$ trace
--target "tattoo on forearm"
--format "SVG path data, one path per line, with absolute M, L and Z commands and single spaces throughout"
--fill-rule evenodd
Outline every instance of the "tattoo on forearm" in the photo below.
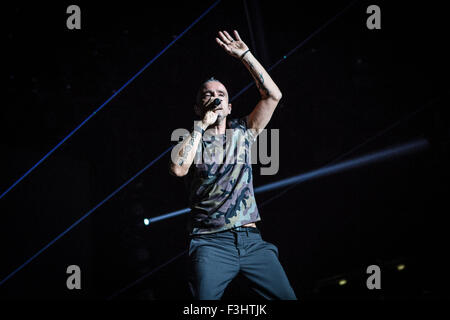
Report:
M 199 134 L 199 133 L 195 131 L 191 133 L 191 138 L 189 142 L 185 145 L 181 153 L 181 155 L 177 163 L 180 166 L 182 166 L 186 160 L 190 152 L 194 145 L 195 141 Z
M 263 96 L 269 96 L 270 94 L 269 90 L 268 89 L 264 84 L 264 79 L 262 73 L 258 73 L 257 71 L 251 62 L 248 62 L 251 72 L 254 77 L 256 84 L 256 85 L 260 92 Z
M 256 84 L 258 88 L 265 96 L 269 96 L 269 91 L 265 85 L 264 84 L 264 79 L 262 74 L 260 72 L 259 77 L 259 81 L 256 82 Z

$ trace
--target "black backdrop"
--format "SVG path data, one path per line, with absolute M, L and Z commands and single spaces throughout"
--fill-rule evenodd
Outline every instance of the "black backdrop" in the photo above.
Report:
M 303 298 L 342 297 L 432 297 L 444 295 L 447 234 L 444 221 L 448 210 L 448 162 L 449 122 L 443 74 L 445 59 L 443 10 L 431 4 L 391 3 L 380 1 L 382 30 L 368 30 L 366 25 L 368 1 L 360 1 L 277 66 L 270 73 L 284 95 L 268 127 L 280 129 L 280 167 L 276 176 L 260 176 L 258 164 L 254 165 L 254 186 L 258 186 L 317 168 L 363 142 L 402 118 L 406 120 L 351 154 L 350 158 L 418 138 L 426 138 L 431 146 L 425 151 L 304 183 L 261 208 L 263 238 L 279 246 L 281 260 L 297 294 Z M 266 68 L 275 63 L 347 5 L 347 1 L 297 3 L 289 1 L 247 1 L 247 15 L 243 1 L 222 1 L 24 180 L 0 200 L 1 224 L 1 278 L 4 278 L 171 145 L 170 134 L 176 127 L 190 128 L 195 94 L 200 81 L 212 75 L 222 80 L 232 96 L 253 80 L 242 64 L 221 50 L 213 40 L 218 30 L 237 30 Z M 118 4 L 81 1 L 81 30 L 66 29 L 68 2 L 49 2 L 10 4 L 3 6 L 5 28 L 2 65 L 5 92 L 2 106 L 0 186 L 2 193 L 106 100 L 210 6 L 214 1 L 126 3 Z M 0 292 L 2 299 L 105 299 L 186 249 L 185 215 L 144 227 L 143 219 L 187 207 L 187 197 L 182 181 L 167 173 L 168 154 L 2 285 Z M 120 294 L 116 299 L 149 299 L 164 300 L 189 298 L 184 256 Z M 257 102 L 258 92 L 253 86 L 233 102 L 233 116 L 247 115 Z M 366 268 L 373 263 L 382 266 L 382 290 L 371 292 L 365 286 Z M 82 290 L 66 289 L 66 268 L 73 263 L 82 269 Z M 227 288 L 224 298 L 253 297 L 240 277 Z M 259 204 L 282 190 L 256 195 Z M 335 285 L 340 276 L 349 280 L 346 286 Z M 398 262 L 406 265 L 404 272 L 396 272 Z

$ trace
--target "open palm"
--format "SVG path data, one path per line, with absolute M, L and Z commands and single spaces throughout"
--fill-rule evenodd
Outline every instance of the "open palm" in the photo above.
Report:
M 248 48 L 246 44 L 242 41 L 237 31 L 235 29 L 234 32 L 235 39 L 229 35 L 227 31 L 219 31 L 219 35 L 220 39 L 216 36 L 216 42 L 229 54 L 234 57 L 239 58 L 244 52 L 248 50 Z

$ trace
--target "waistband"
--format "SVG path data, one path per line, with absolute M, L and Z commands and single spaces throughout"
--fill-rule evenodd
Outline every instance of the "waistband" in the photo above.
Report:
M 257 227 L 246 227 L 240 226 L 234 228 L 216 232 L 215 233 L 199 234 L 190 234 L 189 237 L 190 239 L 203 236 L 207 236 L 217 234 L 229 232 L 246 232 L 260 234 L 259 228 L 258 230 Z
M 233 228 L 229 231 L 245 232 L 258 233 L 260 233 L 258 229 L 255 227 L 248 227 L 240 226 L 238 227 Z

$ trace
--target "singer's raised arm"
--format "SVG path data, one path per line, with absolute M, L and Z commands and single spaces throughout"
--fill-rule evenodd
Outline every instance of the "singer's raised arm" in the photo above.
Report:
M 216 37 L 216 42 L 230 55 L 241 60 L 248 70 L 254 79 L 261 96 L 262 97 L 248 117 L 248 127 L 256 130 L 258 135 L 266 126 L 270 120 L 274 111 L 282 97 L 282 93 L 264 68 L 254 56 L 240 37 L 236 29 L 234 32 L 235 39 L 226 32 L 219 32 L 220 39 Z

